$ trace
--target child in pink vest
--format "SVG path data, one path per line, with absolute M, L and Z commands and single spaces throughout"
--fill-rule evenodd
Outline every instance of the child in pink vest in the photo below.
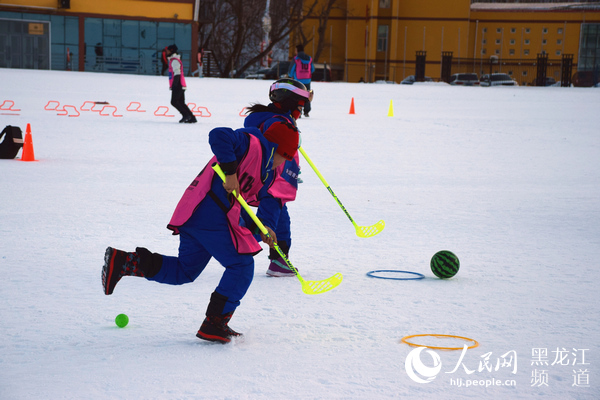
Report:
M 276 223 L 275 216 L 280 213 L 281 202 L 269 193 L 269 188 L 273 183 L 275 169 L 287 160 L 292 160 L 296 154 L 300 136 L 294 126 L 283 118 L 273 123 L 263 134 L 258 128 L 244 128 L 236 130 L 228 128 L 215 128 L 209 134 L 209 142 L 214 155 L 186 190 L 174 212 L 168 227 L 175 235 L 179 235 L 179 255 L 175 257 L 153 253 L 144 247 L 137 247 L 135 252 L 127 252 L 109 247 L 106 251 L 102 275 L 104 293 L 109 296 L 122 276 L 137 276 L 161 283 L 179 285 L 193 282 L 200 274 L 213 256 L 225 269 L 219 284 L 211 296 L 204 320 L 196 336 L 205 340 L 226 343 L 239 334 L 229 327 L 228 323 L 252 282 L 254 271 L 254 255 L 262 250 L 257 240 L 259 232 L 254 223 L 231 194 L 234 190 L 246 200 L 255 199 L 260 202 L 257 214 L 269 232 L 271 239 L 259 234 L 263 241 L 271 247 L 277 239 L 274 230 Z M 217 176 L 212 168 L 213 163 L 219 163 L 226 176 L 225 183 Z
M 296 125 L 296 120 L 301 114 L 303 105 L 311 99 L 312 95 L 301 82 L 288 78 L 283 78 L 271 84 L 269 92 L 269 99 L 273 102 L 268 105 L 254 104 L 248 108 L 248 115 L 244 122 L 244 127 L 258 127 L 263 132 L 269 128 L 271 123 L 282 118 L 287 119 L 291 124 Z M 297 153 L 293 160 L 287 161 L 277 169 L 276 180 L 269 190 L 273 196 L 281 200 L 282 206 L 275 229 L 278 239 L 278 245 L 289 260 L 289 252 L 292 245 L 291 220 L 286 202 L 295 201 L 299 181 L 300 167 L 299 155 Z M 270 262 L 266 274 L 273 277 L 295 277 L 295 273 L 289 269 L 286 263 L 276 250 L 271 249 L 269 256 Z
M 312 58 L 304 52 L 304 46 L 300 44 L 296 46 L 295 52 L 295 56 L 292 61 L 288 75 L 289 77 L 302 83 L 308 91 L 311 91 L 311 86 L 312 74 L 314 73 L 315 69 Z M 311 101 L 306 101 L 304 105 L 304 116 L 309 118 L 309 113 L 311 110 Z
M 168 65 L 169 86 L 172 94 L 171 99 L 171 103 L 182 115 L 182 119 L 178 122 L 183 123 L 196 123 L 197 120 L 185 102 L 185 90 L 187 89 L 183 71 L 183 66 L 180 55 L 177 53 L 178 49 L 176 45 L 174 44 L 167 47 Z

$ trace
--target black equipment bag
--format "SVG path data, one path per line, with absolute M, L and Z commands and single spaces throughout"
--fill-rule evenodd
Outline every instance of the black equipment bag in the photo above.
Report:
M 7 125 L 4 129 L 0 134 L 0 139 L 4 138 L 0 144 L 0 159 L 14 159 L 19 151 L 23 145 L 23 141 L 22 132 L 19 127 Z

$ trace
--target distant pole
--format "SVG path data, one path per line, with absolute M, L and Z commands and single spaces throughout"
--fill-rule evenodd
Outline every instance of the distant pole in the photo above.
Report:
M 395 23 L 396 27 L 395 31 L 394 52 L 394 59 L 395 61 L 393 79 L 395 82 L 396 78 L 397 60 L 398 46 L 399 24 L 399 10 L 399 0 L 396 4 Z
M 332 61 L 332 54 L 333 40 L 333 36 L 332 31 L 333 25 L 331 25 L 330 28 L 330 40 L 329 63 L 331 67 Z
M 476 61 L 475 60 L 477 56 L 477 52 L 478 34 L 478 20 L 476 21 L 475 36 L 474 44 L 473 63 L 473 72 L 475 72 L 475 65 Z M 467 58 L 468 56 L 468 50 L 467 52 Z M 482 73 L 480 72 L 478 75 L 479 75 Z
M 406 78 L 406 60 L 407 42 L 407 26 L 405 26 L 404 39 L 404 45 L 403 64 L 403 77 L 402 79 Z
M 440 63 L 440 77 L 444 76 L 443 75 L 443 53 L 444 35 L 444 26 L 442 26 L 441 41 L 441 51 L 440 55 L 442 58 L 441 62 Z
M 263 30 L 265 34 L 264 41 L 264 46 L 263 50 L 267 48 L 269 44 L 269 35 L 271 28 L 271 19 L 269 14 L 270 4 L 270 0 L 267 0 L 265 11 L 262 21 L 263 26 Z M 263 61 L 264 65 L 268 67 L 269 66 L 268 61 L 268 53 L 264 55 Z
M 459 59 L 461 55 L 460 50 L 460 46 L 461 42 L 460 41 L 461 31 L 459 26 L 458 31 L 458 57 Z
M 346 77 L 345 75 L 345 80 L 347 83 L 349 79 L 349 75 L 348 54 L 348 26 L 349 24 L 348 19 L 348 15 L 346 15 L 346 21 L 345 50 L 345 55 L 344 59 L 345 63 L 345 71 Z
M 369 82 L 367 74 L 368 68 L 368 46 L 367 46 L 369 38 L 369 32 L 368 25 L 366 25 L 365 29 L 365 78 L 364 78 L 367 83 Z

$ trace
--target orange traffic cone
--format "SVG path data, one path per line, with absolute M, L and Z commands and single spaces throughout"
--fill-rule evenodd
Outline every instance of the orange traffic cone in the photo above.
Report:
M 27 124 L 25 139 L 24 141 L 22 154 L 21 161 L 36 161 L 34 156 L 34 152 L 32 139 L 30 123 Z
M 354 98 L 352 97 L 350 109 L 349 114 L 355 114 Z

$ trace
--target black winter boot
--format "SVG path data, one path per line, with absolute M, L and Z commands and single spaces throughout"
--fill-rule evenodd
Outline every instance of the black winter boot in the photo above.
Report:
M 230 312 L 219 316 L 207 316 L 201 326 L 196 336 L 201 339 L 209 341 L 218 342 L 224 344 L 230 342 L 232 337 L 238 337 L 243 335 L 235 331 L 228 326 L 228 324 L 234 312 Z
M 209 341 L 218 342 L 224 344 L 230 342 L 232 337 L 238 337 L 243 335 L 235 331 L 228 326 L 228 324 L 233 314 L 233 311 L 225 314 L 222 313 L 228 298 L 214 291 L 211 296 L 211 300 L 207 309 L 206 317 L 196 335 L 198 338 Z
M 163 257 L 144 248 L 136 248 L 136 252 L 126 252 L 108 247 L 105 253 L 104 264 L 101 275 L 104 292 L 107 295 L 112 294 L 115 287 L 119 280 L 124 276 L 152 277 L 160 270 Z

